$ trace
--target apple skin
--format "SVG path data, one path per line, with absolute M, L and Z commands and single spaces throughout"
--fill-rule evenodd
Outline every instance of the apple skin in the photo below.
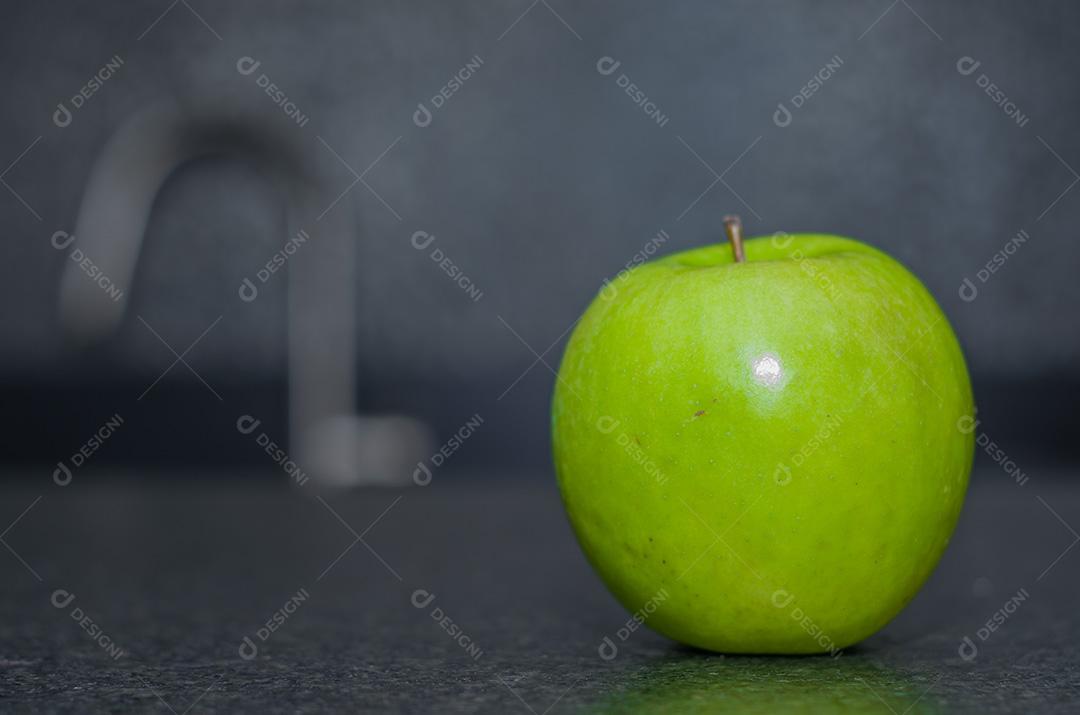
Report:
M 973 459 L 974 435 L 957 424 L 975 411 L 968 374 L 958 342 L 942 311 L 919 281 L 893 258 L 860 242 L 836 236 L 803 234 L 756 238 L 745 242 L 746 263 L 735 263 L 730 244 L 711 245 L 644 263 L 607 284 L 585 313 L 567 345 L 558 375 L 552 407 L 553 447 L 559 485 L 570 522 L 589 561 L 619 602 L 655 630 L 682 643 L 718 652 L 802 654 L 837 651 L 882 629 L 914 596 L 941 557 L 959 516 Z

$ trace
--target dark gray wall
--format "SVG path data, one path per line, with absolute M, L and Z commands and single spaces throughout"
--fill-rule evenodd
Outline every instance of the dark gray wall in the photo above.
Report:
M 1031 436 L 1075 426 L 1077 331 L 1080 191 L 1072 190 L 1079 164 L 1080 7 L 1070 2 L 686 2 L 323 3 L 166 1 L 5 3 L 0 24 L 4 98 L 0 111 L 0 165 L 5 167 L 41 137 L 5 174 L 0 198 L 3 329 L 0 367 L 10 403 L 28 414 L 14 427 L 35 450 L 43 426 L 77 437 L 86 430 L 67 426 L 71 411 L 96 426 L 96 413 L 83 402 L 144 384 L 172 361 L 159 343 L 131 318 L 104 346 L 79 350 L 65 340 L 55 317 L 62 256 L 48 244 L 54 230 L 71 230 L 93 162 L 112 133 L 135 112 L 164 98 L 238 105 L 285 133 L 339 182 L 327 205 L 353 180 L 319 138 L 360 172 L 398 141 L 365 177 L 375 193 L 357 183 L 333 210 L 355 213 L 363 400 L 375 407 L 414 410 L 447 430 L 477 410 L 497 417 L 477 452 L 544 460 L 550 372 L 538 365 L 505 399 L 495 399 L 535 358 L 500 318 L 540 352 L 559 338 L 599 287 L 662 228 L 670 235 L 665 252 L 719 240 L 719 219 L 726 212 L 741 212 L 750 233 L 821 230 L 859 237 L 907 263 L 940 300 L 964 343 L 982 402 L 996 403 L 997 430 Z M 132 308 L 182 349 L 221 313 L 224 321 L 190 356 L 193 365 L 222 381 L 279 388 L 284 366 L 284 280 L 270 285 L 267 298 L 239 311 L 235 287 L 285 241 L 280 198 L 252 168 L 232 160 L 212 160 L 188 167 L 161 194 L 131 294 Z M 416 230 L 426 230 L 485 294 L 474 303 L 408 241 Z M 114 54 L 125 63 L 62 129 L 52 122 L 53 111 Z M 261 59 L 261 68 L 311 119 L 297 128 L 235 63 L 244 55 Z M 413 122 L 413 113 L 475 55 L 483 64 L 423 129 Z M 833 57 L 843 62 L 782 128 L 773 117 Z M 987 282 L 978 282 L 977 272 L 1022 228 L 1031 236 Z M 616 85 L 622 73 L 640 87 L 668 119 L 660 127 Z M 978 85 L 984 74 L 1028 120 L 1021 126 Z M 975 301 L 962 301 L 957 292 L 966 276 L 980 287 Z M 602 56 L 622 62 L 613 75 L 597 72 Z M 963 56 L 982 62 L 970 76 L 956 69 Z M 561 347 L 545 357 L 554 367 Z

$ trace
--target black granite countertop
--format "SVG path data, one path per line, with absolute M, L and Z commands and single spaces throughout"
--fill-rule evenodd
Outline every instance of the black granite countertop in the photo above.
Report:
M 1077 712 L 1080 708 L 1080 548 L 1080 487 L 1067 487 L 1069 473 L 1043 472 L 1021 486 L 990 467 L 977 473 L 956 535 L 940 567 L 910 607 L 885 630 L 839 657 L 723 657 L 681 647 L 645 629 L 635 632 L 610 661 L 597 654 L 601 641 L 625 624 L 628 616 L 591 573 L 569 530 L 554 487 L 447 486 L 446 481 L 422 489 L 315 493 L 198 481 L 168 488 L 109 485 L 87 474 L 69 486 L 2 491 L 0 571 L 0 711 L 7 712 L 379 712 L 799 712 L 932 713 Z M 1025 595 L 997 630 L 978 631 L 1022 589 Z M 972 659 L 960 657 L 965 635 L 979 648 Z

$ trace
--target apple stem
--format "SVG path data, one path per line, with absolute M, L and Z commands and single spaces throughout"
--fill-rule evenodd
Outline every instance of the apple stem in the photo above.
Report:
M 735 262 L 742 263 L 746 261 L 743 245 L 741 219 L 736 215 L 727 215 L 723 219 L 726 235 L 732 246 L 734 255 Z

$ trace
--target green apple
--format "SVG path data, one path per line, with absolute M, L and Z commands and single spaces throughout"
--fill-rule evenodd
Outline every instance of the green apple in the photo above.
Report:
M 558 375 L 552 410 L 554 455 L 562 497 L 576 535 L 588 559 L 617 599 L 641 622 L 682 643 L 727 653 L 809 653 L 837 651 L 878 631 L 910 601 L 938 562 L 959 517 L 973 457 L 973 434 L 957 425 L 974 410 L 968 373 L 956 337 L 932 296 L 910 272 L 883 252 L 838 235 L 778 235 L 703 247 L 644 263 L 607 284 L 583 316 L 567 346 Z

